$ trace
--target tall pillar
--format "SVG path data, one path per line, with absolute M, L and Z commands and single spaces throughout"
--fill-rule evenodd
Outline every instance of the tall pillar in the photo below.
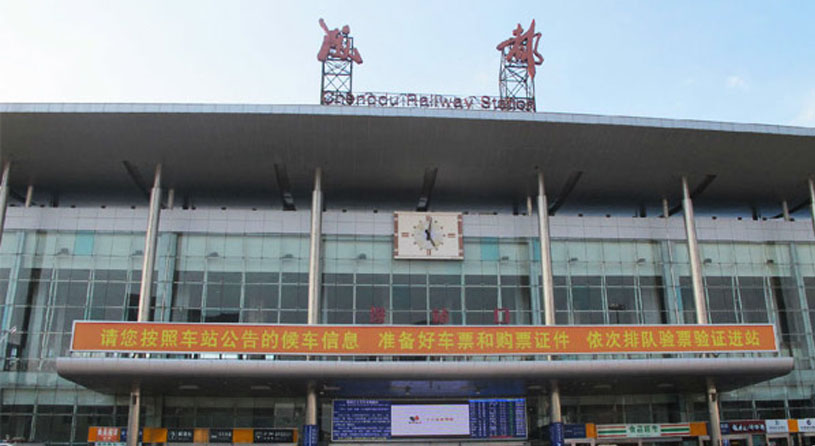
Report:
M 138 320 L 140 322 L 149 320 L 149 315 L 152 287 L 152 281 L 155 264 L 156 250 L 158 231 L 158 226 L 161 202 L 161 165 L 159 164 L 156 168 L 153 187 L 150 195 L 148 223 L 145 239 L 145 245 L 140 290 Z
M 129 406 L 127 432 L 127 446 L 137 446 L 139 442 L 138 434 L 140 425 L 141 391 L 138 383 L 134 383 L 131 389 L 129 402 Z
M 2 241 L 2 236 L 4 228 L 5 217 L 6 213 L 8 197 L 9 188 L 8 184 L 10 169 L 10 162 L 6 162 L 2 170 L 2 176 L 0 179 L 0 244 Z
M 317 397 L 316 384 L 314 381 L 310 381 L 307 386 L 306 411 L 306 417 L 305 424 L 310 425 L 317 425 Z
M 173 188 L 169 188 L 168 192 L 167 201 L 167 209 L 173 210 L 172 209 L 174 208 L 175 194 L 175 189 Z
M 140 289 L 137 322 L 149 321 L 152 286 L 152 281 L 155 259 L 161 199 L 161 163 L 156 167 L 153 187 L 150 196 L 148 221 L 145 239 L 145 245 Z M 128 421 L 127 446 L 138 446 L 138 433 L 140 425 L 141 393 L 139 383 L 134 382 L 130 395 Z
M 308 302 L 308 324 L 316 324 L 319 322 L 321 273 L 320 262 L 322 231 L 322 212 L 321 169 L 317 168 L 315 172 L 314 185 L 311 213 L 310 240 L 309 263 Z
M 809 193 L 810 197 L 810 214 L 811 212 L 813 230 L 815 230 L 815 183 L 811 176 L 808 180 Z
M 322 234 L 322 214 L 323 200 L 321 187 L 322 173 L 321 168 L 315 169 L 314 186 L 312 198 L 310 236 L 309 265 L 308 300 L 308 315 L 307 320 L 308 324 L 318 324 L 320 311 L 321 263 L 320 259 Z M 316 383 L 312 381 L 308 383 L 306 399 L 306 416 L 305 425 L 310 426 L 317 426 L 317 408 L 318 410 Z
M 694 220 L 694 212 L 686 177 L 682 175 L 683 209 L 691 271 L 692 287 L 694 298 L 697 324 L 708 324 L 709 322 L 702 276 L 700 254 Z M 717 389 L 712 378 L 706 378 L 706 397 L 709 413 L 711 446 L 721 446 L 720 418 Z
M 33 185 L 29 185 L 27 188 L 24 205 L 25 208 L 30 208 L 33 202 L 33 195 L 34 189 Z
M 542 283 L 544 310 L 544 325 L 548 326 L 555 325 L 555 315 L 554 292 L 550 240 L 548 206 L 545 190 L 543 173 L 539 171 L 537 176 L 538 186 L 538 195 L 537 199 L 538 213 L 539 236 L 541 251 L 541 263 Z M 561 407 L 559 387 L 558 381 L 553 379 L 550 383 L 551 393 L 550 397 L 551 423 L 561 422 Z

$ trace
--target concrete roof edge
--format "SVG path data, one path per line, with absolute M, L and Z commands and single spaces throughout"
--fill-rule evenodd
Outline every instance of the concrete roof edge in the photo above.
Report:
M 372 117 L 400 117 L 529 122 L 621 126 L 682 129 L 691 130 L 773 134 L 791 136 L 815 137 L 815 128 L 769 124 L 743 123 L 649 117 L 549 112 L 530 113 L 491 111 L 468 111 L 436 109 L 399 108 L 335 107 L 312 104 L 306 105 L 171 103 L 0 103 L 0 114 L 27 113 L 141 113 L 189 114 L 194 113 L 229 114 L 288 114 Z

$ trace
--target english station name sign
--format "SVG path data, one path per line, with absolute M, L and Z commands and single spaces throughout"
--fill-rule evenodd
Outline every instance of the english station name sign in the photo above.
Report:
M 432 94 L 406 93 L 379 93 L 369 92 L 357 94 L 351 93 L 340 94 L 330 91 L 326 91 L 322 99 L 322 104 L 329 105 L 391 108 L 405 108 L 403 107 L 467 110 L 488 110 L 534 112 L 536 109 L 534 99 L 520 98 L 503 98 L 491 96 L 463 96 Z

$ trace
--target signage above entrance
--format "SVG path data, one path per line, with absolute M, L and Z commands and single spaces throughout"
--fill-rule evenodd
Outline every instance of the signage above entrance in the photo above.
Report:
M 766 433 L 766 425 L 764 420 L 739 420 L 737 421 L 726 421 L 720 423 L 720 427 L 721 433 L 726 435 L 731 434 L 756 433 Z
M 296 444 L 298 440 L 298 430 L 294 428 L 275 428 L 255 429 L 249 428 L 227 429 L 192 428 L 154 428 L 146 427 L 140 429 L 140 441 L 147 443 L 196 443 L 201 444 L 206 443 L 279 444 Z M 124 445 L 127 437 L 126 428 L 112 427 L 101 427 L 93 426 L 88 428 L 88 442 L 98 445 L 103 443 L 110 444 L 120 444 Z
M 623 437 L 632 438 L 648 438 L 671 437 L 682 437 L 693 436 L 691 423 L 674 423 L 672 424 L 618 424 L 596 425 L 598 439 Z
M 71 347 L 72 351 L 171 353 L 207 353 L 367 355 L 512 355 L 559 354 L 662 353 L 705 352 L 775 352 L 776 348 L 774 326 L 770 324 L 738 325 L 535 326 L 362 326 L 336 325 L 279 325 L 192 323 L 156 323 L 75 321 Z
M 459 401 L 400 401 L 378 400 L 334 400 L 332 415 L 332 441 L 356 441 L 416 440 L 430 438 L 485 440 L 519 440 L 527 438 L 526 402 L 522 397 L 509 399 L 475 399 Z
M 368 92 L 356 94 L 325 91 L 320 104 L 329 105 L 353 106 L 375 108 L 424 108 L 462 110 L 503 111 L 535 112 L 536 108 L 533 99 L 523 98 L 505 98 L 485 95 L 477 96 L 465 96 L 434 94 L 410 93 L 380 93 Z

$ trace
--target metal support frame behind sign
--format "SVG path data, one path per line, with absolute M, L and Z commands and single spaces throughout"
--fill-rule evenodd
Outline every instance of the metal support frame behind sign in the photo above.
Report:
M 352 92 L 353 61 L 349 60 L 337 60 L 330 57 L 322 63 L 322 71 L 321 94 L 320 98 L 321 104 L 326 105 L 326 96 L 335 97 L 345 97 Z M 349 43 L 353 48 L 353 38 L 348 36 Z
M 504 49 L 502 54 L 499 75 L 499 90 L 500 98 L 505 100 L 509 99 L 515 101 L 519 100 L 527 102 L 531 105 L 533 111 L 535 108 L 535 90 L 534 81 L 531 77 L 528 71 L 528 64 L 525 62 L 506 62 L 508 49 Z

